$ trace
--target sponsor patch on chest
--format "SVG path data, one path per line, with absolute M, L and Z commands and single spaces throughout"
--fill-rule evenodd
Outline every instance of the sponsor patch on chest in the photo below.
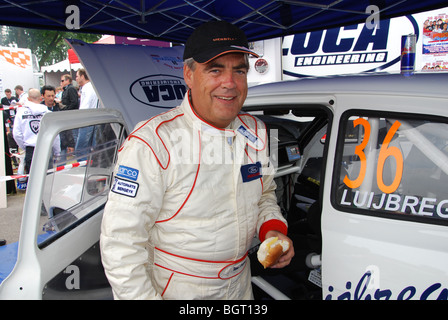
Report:
M 249 182 L 257 179 L 262 177 L 261 167 L 261 163 L 260 162 L 256 162 L 256 163 L 244 165 L 241 166 L 241 175 L 244 183 L 245 182 Z
M 255 144 L 257 142 L 258 138 L 252 133 L 242 125 L 236 130 L 250 141 Z

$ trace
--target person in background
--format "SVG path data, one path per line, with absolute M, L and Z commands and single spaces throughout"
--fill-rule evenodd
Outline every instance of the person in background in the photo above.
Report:
M 60 102 L 63 110 L 74 110 L 79 109 L 79 101 L 77 89 L 73 86 L 72 81 L 72 77 L 68 74 L 61 76 L 61 85 L 63 89 L 62 97 Z
M 76 80 L 80 87 L 81 94 L 80 99 L 80 103 L 79 110 L 93 109 L 98 108 L 99 100 L 85 69 L 81 68 L 77 72 Z M 77 155 L 89 153 L 87 149 L 93 145 L 94 141 L 94 126 L 80 128 L 77 139 L 75 148 Z
M 23 105 L 27 100 L 27 98 L 28 94 L 24 91 L 23 86 L 19 85 L 17 85 L 14 90 L 15 90 L 15 92 L 18 102 L 19 105 Z
M 56 100 L 55 90 L 54 86 L 46 85 L 41 88 L 42 100 L 42 104 L 46 105 L 49 111 L 60 111 L 60 106 L 58 102 Z
M 68 155 L 73 154 L 75 147 L 75 143 L 72 130 L 66 130 L 60 133 L 61 148 L 60 161 L 66 161 Z M 55 87 L 47 85 L 42 87 L 41 91 L 43 100 L 42 103 L 46 105 L 48 109 L 53 112 L 61 110 L 60 106 L 58 102 L 56 102 Z
M 16 97 L 12 95 L 11 89 L 6 88 L 4 92 L 5 92 L 5 98 L 4 96 L 1 100 L 1 104 L 4 106 L 10 106 L 14 100 L 16 102 L 18 101 Z
M 17 151 L 18 147 L 13 137 L 12 131 L 13 127 L 14 120 L 16 113 L 16 108 L 9 109 L 4 107 L 10 106 L 14 106 L 18 101 L 16 97 L 12 95 L 11 89 L 5 89 L 5 96 L 1 100 L 1 104 L 5 109 L 3 112 L 3 118 L 6 129 L 6 134 L 8 146 L 7 151 L 9 154 L 11 149 Z M 12 160 L 13 164 L 17 167 L 18 163 L 17 159 L 12 155 Z
M 4 124 L 3 128 L 4 150 L 5 158 L 4 156 L 5 174 L 9 176 L 13 175 L 13 171 L 12 162 L 17 166 L 17 161 L 13 155 L 10 146 L 9 141 L 12 136 L 11 134 L 12 124 L 10 128 L 11 119 L 10 118 L 11 115 L 8 109 L 7 109 L 3 111 L 4 113 Z M 6 190 L 7 194 L 15 194 L 16 190 L 15 181 L 11 180 L 6 181 Z M 2 104 L 5 103 L 9 103 L 9 101 L 2 98 Z M 11 92 L 8 88 L 9 92 L 9 96 L 11 96 Z M 9 106 L 5 104 L 4 106 L 6 107 Z M 1 245 L 1 239 L 0 242 Z
M 62 94 L 63 92 L 62 87 L 58 86 L 57 88 L 56 86 L 56 95 L 55 99 L 56 99 L 60 102 L 62 98 Z
M 14 122 L 13 135 L 20 149 L 25 150 L 25 173 L 29 174 L 35 147 L 36 146 L 37 138 L 39 132 L 41 119 L 46 113 L 50 112 L 46 106 L 40 103 L 41 101 L 41 94 L 39 90 L 33 88 L 28 91 L 28 99 L 22 107 L 18 109 Z M 60 151 L 60 140 L 58 135 L 53 146 L 54 153 L 59 157 Z

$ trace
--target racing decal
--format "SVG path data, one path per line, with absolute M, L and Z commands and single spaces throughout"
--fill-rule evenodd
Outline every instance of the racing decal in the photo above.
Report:
M 324 300 L 330 300 L 334 299 L 341 300 L 408 300 L 412 299 L 427 300 L 448 300 L 448 289 L 444 287 L 441 283 L 435 283 L 422 288 L 411 285 L 403 287 L 403 289 L 397 291 L 387 288 L 373 288 L 374 291 L 370 290 L 372 289 L 373 273 L 370 271 L 366 271 L 361 277 L 357 284 L 347 281 L 345 287 L 348 290 L 338 295 L 335 294 L 335 288 L 332 284 L 328 286 L 327 294 Z
M 134 198 L 137 194 L 138 188 L 139 188 L 139 184 L 137 183 L 115 177 L 115 181 L 114 182 L 111 190 L 115 193 Z
M 137 180 L 139 174 L 139 170 L 132 168 L 126 166 L 120 165 L 118 169 L 117 176 L 135 181 Z
M 262 177 L 261 170 L 261 162 L 257 162 L 252 164 L 242 165 L 241 168 L 241 172 L 242 178 L 244 183 L 252 181 Z
M 446 179 L 448 172 L 448 159 L 444 145 L 445 138 L 442 133 L 448 125 L 444 123 L 429 122 L 424 120 L 406 120 L 371 118 L 360 117 L 348 123 L 344 147 L 351 151 L 344 155 L 345 160 L 341 161 L 344 172 L 341 176 L 341 187 L 337 192 L 337 202 L 340 206 L 372 211 L 379 211 L 398 214 L 404 214 L 437 219 L 448 219 L 448 195 L 442 186 L 446 185 Z
M 183 99 L 186 92 L 187 92 L 187 88 L 184 82 L 183 78 L 171 75 L 163 74 L 157 75 L 149 75 L 138 79 L 133 82 L 130 87 L 130 92 L 133 98 L 146 105 L 154 107 L 170 109 L 174 106 L 179 105 Z
M 183 61 L 182 57 L 177 56 L 167 55 L 151 54 L 151 57 L 154 62 L 162 64 L 167 67 L 172 69 L 181 70 L 183 69 Z
M 389 147 L 391 141 L 401 124 L 399 121 L 395 121 L 389 130 L 384 140 L 379 153 L 377 169 L 377 178 L 378 188 L 385 193 L 392 193 L 397 189 L 400 183 L 403 171 L 403 157 L 400 150 L 396 147 L 393 146 Z M 362 141 L 355 149 L 355 154 L 360 158 L 361 167 L 358 176 L 355 180 L 350 180 L 347 175 L 345 177 L 343 181 L 349 187 L 353 189 L 360 187 L 366 175 L 367 162 L 364 150 L 369 142 L 371 130 L 369 122 L 363 118 L 359 118 L 353 121 L 353 126 L 355 127 L 359 125 L 363 126 L 364 130 L 364 137 Z M 386 186 L 383 180 L 383 174 L 384 164 L 386 160 L 390 156 L 395 158 L 397 167 L 392 184 Z

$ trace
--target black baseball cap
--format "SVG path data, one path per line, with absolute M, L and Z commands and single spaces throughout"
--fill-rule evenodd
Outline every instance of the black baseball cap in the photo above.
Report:
M 183 58 L 185 60 L 192 57 L 197 63 L 206 63 L 214 59 L 223 54 L 237 52 L 250 54 L 256 57 L 259 57 L 256 53 L 250 50 L 247 39 L 243 31 L 236 26 L 226 21 L 212 21 L 204 23 L 200 26 L 191 34 L 186 43 Z

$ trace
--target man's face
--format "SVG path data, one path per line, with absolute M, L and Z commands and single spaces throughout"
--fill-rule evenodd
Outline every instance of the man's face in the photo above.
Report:
M 69 84 L 68 80 L 65 79 L 65 77 L 62 77 L 61 80 L 61 86 L 64 87 L 68 85 Z
M 85 76 L 80 75 L 78 71 L 76 74 L 76 83 L 77 81 L 78 85 L 83 86 L 85 84 L 84 77 Z
M 13 94 L 9 91 L 6 91 L 5 94 L 8 99 L 10 99 L 12 95 Z
M 43 95 L 43 98 L 45 105 L 49 106 L 53 106 L 55 97 L 55 93 L 54 91 L 46 90 L 45 91 Z
M 184 68 L 184 78 L 188 86 L 191 90 L 191 95 L 193 107 L 198 116 L 210 124 L 219 128 L 223 128 L 227 127 L 240 111 L 247 95 L 247 75 L 248 67 L 244 55 L 239 53 L 233 53 L 221 56 L 205 64 L 196 63 L 196 67 L 194 71 L 186 66 Z

